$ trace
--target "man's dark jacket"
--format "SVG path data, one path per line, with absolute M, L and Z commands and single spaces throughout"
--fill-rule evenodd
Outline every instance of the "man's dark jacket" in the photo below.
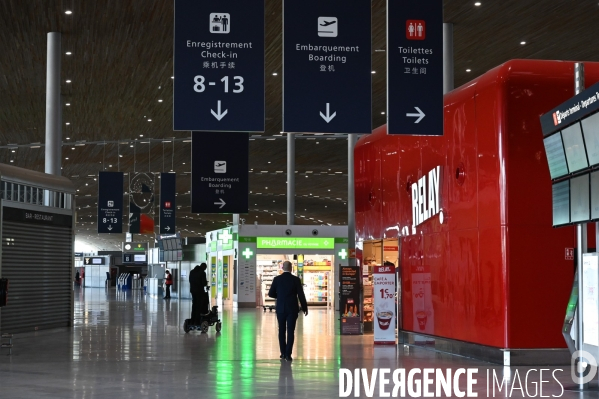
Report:
M 301 304 L 302 310 L 306 311 L 308 307 L 304 293 L 301 281 L 299 277 L 295 276 L 289 272 L 284 272 L 284 273 L 274 278 L 267 296 L 277 299 L 276 304 L 276 313 L 288 314 L 299 313 L 298 298 Z

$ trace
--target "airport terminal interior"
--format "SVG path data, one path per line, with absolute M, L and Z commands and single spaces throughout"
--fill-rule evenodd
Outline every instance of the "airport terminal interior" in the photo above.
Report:
M 356 0 L 352 6 L 340 0 L 265 0 L 261 1 L 129 0 L 98 2 L 79 0 L 0 0 L 0 398 L 203 397 L 207 398 L 458 397 L 598 397 L 599 334 L 599 57 L 598 2 L 461 0 Z M 291 358 L 280 358 L 276 301 L 267 294 L 288 261 L 307 298 L 308 314 L 299 313 Z M 206 263 L 206 293 L 213 313 L 192 322 L 191 277 L 201 263 Z

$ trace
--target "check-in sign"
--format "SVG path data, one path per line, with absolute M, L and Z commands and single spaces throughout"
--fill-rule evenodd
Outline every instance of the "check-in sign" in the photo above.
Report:
M 264 131 L 264 0 L 221 0 L 217 1 L 175 0 L 174 65 L 174 93 L 173 116 L 174 130 L 193 131 L 228 131 L 235 132 Z

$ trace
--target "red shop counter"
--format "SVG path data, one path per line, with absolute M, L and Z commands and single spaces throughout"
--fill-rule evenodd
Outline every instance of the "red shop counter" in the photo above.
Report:
M 444 99 L 444 136 L 388 136 L 384 125 L 359 140 L 355 149 L 356 241 L 399 238 L 399 262 L 401 281 L 400 342 L 422 342 L 440 349 L 503 363 L 503 350 L 510 349 L 513 364 L 531 362 L 529 355 L 542 353 L 537 349 L 566 348 L 561 330 L 574 275 L 574 261 L 565 257 L 566 249 L 575 247 L 574 227 L 552 228 L 552 200 L 551 183 L 539 117 L 574 94 L 574 63 L 560 61 L 514 60 L 501 65 L 446 95 Z M 599 63 L 585 63 L 586 86 L 599 82 Z M 422 183 L 421 204 L 414 200 L 413 183 Z M 413 217 L 420 223 L 413 228 Z M 568 352 L 552 350 L 549 354 Z

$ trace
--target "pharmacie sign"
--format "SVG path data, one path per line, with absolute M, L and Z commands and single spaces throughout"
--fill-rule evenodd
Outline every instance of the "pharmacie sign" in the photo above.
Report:
M 440 207 L 440 198 L 441 176 L 442 169 L 441 166 L 437 166 L 419 179 L 419 180 L 411 185 L 412 211 L 413 228 L 417 226 L 436 215 L 439 214 L 440 218 L 440 223 L 443 223 L 443 214 Z
M 305 237 L 293 238 L 271 237 L 257 237 L 257 248 L 262 249 L 334 249 L 335 239 L 333 238 L 319 238 Z

